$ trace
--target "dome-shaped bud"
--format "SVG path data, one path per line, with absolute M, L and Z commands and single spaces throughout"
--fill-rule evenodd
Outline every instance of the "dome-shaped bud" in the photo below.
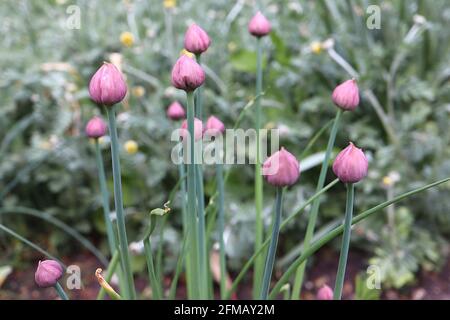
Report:
M 333 164 L 333 171 L 340 180 L 345 183 L 355 183 L 363 179 L 367 175 L 368 169 L 368 161 L 365 155 L 362 150 L 357 148 L 351 141 L 348 147 L 347 147 L 338 154 Z
M 262 173 L 265 177 L 268 183 L 278 187 L 288 186 L 294 184 L 298 179 L 300 175 L 300 168 L 299 163 L 295 157 L 295 156 L 290 153 L 282 147 L 281 150 L 277 151 L 266 160 L 263 165 L 262 169 Z
M 99 104 L 107 106 L 111 106 L 123 100 L 127 92 L 127 87 L 124 79 L 121 73 L 117 68 L 117 67 L 110 63 L 104 63 L 97 71 L 93 76 L 90 81 L 89 88 L 89 93 L 92 100 Z
M 350 79 L 337 86 L 334 90 L 332 94 L 332 99 L 336 106 L 346 111 L 353 111 L 358 106 L 359 102 L 359 90 L 355 79 Z
M 44 260 L 39 262 L 37 269 L 35 273 L 35 281 L 38 286 L 42 288 L 53 287 L 62 276 L 63 272 L 63 268 L 57 261 L 53 260 Z

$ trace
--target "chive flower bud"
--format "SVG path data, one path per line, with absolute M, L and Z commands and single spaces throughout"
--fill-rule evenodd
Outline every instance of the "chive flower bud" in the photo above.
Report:
M 332 167 L 333 171 L 340 180 L 344 183 L 355 183 L 363 179 L 367 175 L 368 169 L 368 161 L 365 155 L 362 150 L 358 148 L 351 142 L 348 147 L 347 147 L 338 154 L 334 162 Z
M 93 76 L 90 81 L 89 88 L 89 93 L 92 100 L 99 104 L 107 106 L 111 106 L 122 101 L 127 93 L 127 86 L 121 72 L 118 70 L 116 66 L 110 63 L 105 62 L 97 71 Z
M 194 121 L 194 140 L 197 141 L 203 138 L 203 125 L 202 121 L 197 118 L 195 118 Z M 182 122 L 181 129 L 181 136 L 184 141 L 189 135 L 187 120 L 185 120 Z
M 337 86 L 334 90 L 332 94 L 332 99 L 334 104 L 345 111 L 351 111 L 355 110 L 359 103 L 359 90 L 355 79 L 350 79 Z
M 195 54 L 200 54 L 206 51 L 210 45 L 211 41 L 208 35 L 201 27 L 196 24 L 192 24 L 187 30 L 185 34 L 184 43 L 184 48 L 188 51 Z
M 316 300 L 333 300 L 333 292 L 331 288 L 327 285 L 324 285 L 318 290 L 316 298 L 318 299 Z
M 205 74 L 201 66 L 193 59 L 183 54 L 177 61 L 174 66 L 172 70 L 171 81 L 173 86 L 184 91 L 189 92 L 193 91 L 204 83 L 205 79 Z
M 207 121 L 206 124 L 206 131 L 205 131 L 208 135 L 213 136 L 222 135 L 225 130 L 225 126 L 218 118 L 214 116 L 210 116 Z
M 269 34 L 271 30 L 271 25 L 270 23 L 263 14 L 259 11 L 253 16 L 248 25 L 248 30 L 253 36 L 257 37 L 261 37 L 265 36 Z
M 45 288 L 54 286 L 62 276 L 63 272 L 63 268 L 57 261 L 53 260 L 46 260 L 42 261 L 39 261 L 37 269 L 35 273 L 35 281 L 38 286 L 42 288 Z
M 281 150 L 277 151 L 266 160 L 263 165 L 262 169 L 262 173 L 265 177 L 268 183 L 272 185 L 281 187 L 293 185 L 298 179 L 300 175 L 300 168 L 299 163 L 295 157 L 295 156 L 282 147 Z
M 99 138 L 105 135 L 107 131 L 107 125 L 100 116 L 96 116 L 91 119 L 88 122 L 85 129 L 86 135 L 90 138 L 98 139 Z
M 170 118 L 172 120 L 177 120 L 184 119 L 186 114 L 184 109 L 182 105 L 177 101 L 175 101 L 171 103 L 167 109 L 166 113 L 169 119 Z

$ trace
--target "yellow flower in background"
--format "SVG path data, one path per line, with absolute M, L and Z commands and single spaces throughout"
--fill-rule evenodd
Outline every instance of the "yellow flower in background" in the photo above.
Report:
M 125 151 L 129 154 L 133 154 L 137 153 L 138 149 L 138 145 L 136 141 L 132 140 L 127 140 L 124 145 Z
M 180 55 L 185 55 L 191 58 L 194 58 L 195 56 L 194 54 L 190 52 L 185 49 L 182 49 L 180 53 Z
M 323 48 L 321 42 L 315 41 L 311 43 L 310 48 L 312 52 L 316 54 L 320 54 L 321 53 Z
M 145 88 L 142 86 L 136 86 L 132 88 L 132 94 L 135 96 L 139 98 L 144 96 L 145 94 Z
M 229 42 L 227 46 L 230 53 L 231 52 L 235 52 L 237 48 L 237 47 L 236 43 L 231 41 L 232 42 Z
M 120 40 L 123 45 L 127 47 L 131 47 L 134 43 L 134 37 L 132 33 L 127 31 L 126 32 L 122 32 L 120 36 Z
M 164 7 L 168 9 L 176 7 L 176 0 L 164 0 L 163 3 Z
M 393 185 L 393 180 L 390 176 L 387 176 L 383 177 L 382 181 L 383 185 L 387 187 Z

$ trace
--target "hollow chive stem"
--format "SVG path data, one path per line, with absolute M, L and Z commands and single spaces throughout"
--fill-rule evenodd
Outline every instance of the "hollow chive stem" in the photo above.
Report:
M 198 253 L 198 232 L 196 208 L 196 192 L 195 169 L 195 146 L 194 123 L 194 92 L 187 92 L 187 120 L 188 124 L 189 140 L 187 144 L 189 149 L 188 151 L 187 176 L 187 189 L 188 197 L 187 201 L 188 209 L 188 216 L 189 224 L 188 226 L 190 238 L 190 253 L 189 261 L 191 266 L 189 270 L 192 274 L 187 278 L 191 281 L 190 285 L 194 294 L 192 298 L 199 298 L 199 290 L 198 273 L 200 269 Z
M 160 286 L 156 272 L 152 253 L 152 249 L 149 235 L 148 237 L 145 237 L 143 241 L 147 265 L 148 269 L 150 284 L 150 286 L 152 290 L 152 295 L 155 300 L 159 300 L 163 298 Z
M 223 163 L 216 163 L 216 178 L 218 197 L 218 223 L 219 245 L 220 271 L 220 293 L 221 299 L 224 299 L 227 291 L 226 284 L 226 273 L 227 275 L 226 264 L 225 246 L 224 235 L 225 224 L 224 207 L 224 192 L 223 169 Z
M 262 42 L 261 37 L 257 37 L 257 63 L 256 86 L 255 111 L 256 148 L 255 180 L 255 208 L 256 212 L 255 223 L 255 251 L 257 251 L 263 242 L 263 219 L 262 215 L 263 197 L 263 181 L 261 173 L 260 142 L 261 114 L 261 104 L 260 99 L 262 88 Z M 255 260 L 253 286 L 253 297 L 255 298 L 259 297 L 261 281 L 260 280 L 262 275 L 264 264 L 264 255 L 261 255 Z
M 203 121 L 202 117 L 203 115 L 203 86 L 201 86 L 197 88 L 195 92 L 195 118 L 196 116 L 199 120 Z M 201 65 L 201 54 L 196 54 L 196 59 L 198 64 Z
M 333 296 L 334 300 L 341 300 L 342 292 L 344 281 L 346 268 L 349 249 L 351 230 L 353 210 L 354 196 L 354 184 L 350 182 L 347 186 L 347 192 L 346 209 L 344 225 L 343 237 L 340 255 L 338 269 L 336 277 L 335 287 Z
M 200 289 L 201 299 L 208 299 L 208 280 L 209 276 L 208 272 L 208 268 L 206 244 L 206 237 L 204 206 L 203 177 L 201 164 L 197 163 L 195 164 L 196 178 L 196 187 L 198 210 L 198 239 L 199 253 L 200 279 Z
M 59 283 L 60 282 L 56 282 L 55 287 L 54 285 L 55 289 L 62 300 L 69 300 L 68 296 L 67 295 L 62 287 Z
M 109 130 L 111 138 L 111 152 L 113 172 L 115 206 L 117 219 L 118 237 L 122 270 L 126 279 L 127 289 L 127 293 L 126 297 L 130 299 L 135 299 L 136 296 L 133 277 L 128 249 L 128 242 L 126 232 L 125 220 L 123 206 L 120 165 L 119 154 L 119 148 L 115 115 L 115 107 L 110 108 L 106 108 L 108 116 L 109 126 Z
M 260 298 L 263 300 L 267 300 L 269 291 L 271 277 L 272 275 L 277 246 L 280 228 L 282 207 L 283 188 L 278 186 L 276 194 L 276 202 L 274 219 L 272 227 L 272 234 L 269 248 L 265 263 L 265 265 Z
M 324 159 L 322 163 L 319 177 L 316 188 L 316 192 L 320 191 L 324 185 L 329 162 L 334 145 L 341 115 L 342 115 L 342 110 L 338 108 L 330 134 Z M 304 240 L 303 252 L 307 250 L 310 246 L 310 244 L 314 234 L 315 226 L 321 201 L 320 197 L 313 202 L 311 210 L 309 217 L 307 228 Z M 299 298 L 304 277 L 305 270 L 306 266 L 306 259 L 305 262 L 300 265 L 296 272 L 293 288 L 292 292 L 291 299 L 295 300 Z
M 110 254 L 113 255 L 116 249 L 116 239 L 114 231 L 112 222 L 110 216 L 109 196 L 106 184 L 106 179 L 102 157 L 99 143 L 98 139 L 95 139 L 96 158 L 97 164 L 99 183 L 102 196 L 102 202 L 104 217 L 106 228 L 108 242 L 110 250 Z

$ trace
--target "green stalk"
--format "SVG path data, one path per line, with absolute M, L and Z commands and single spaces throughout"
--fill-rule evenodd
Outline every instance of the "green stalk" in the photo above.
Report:
M 201 164 L 195 164 L 196 178 L 196 188 L 198 208 L 198 243 L 199 249 L 200 283 L 200 287 L 201 299 L 208 299 L 208 261 L 207 252 L 206 248 L 205 225 L 204 203 L 203 180 Z
M 115 206 L 117 218 L 118 236 L 120 251 L 121 265 L 127 285 L 127 293 L 126 297 L 135 300 L 136 295 L 128 248 L 128 242 L 126 232 L 125 220 L 123 206 L 121 176 L 119 154 L 119 147 L 117 133 L 115 114 L 115 107 L 110 108 L 112 109 L 106 108 L 109 122 L 109 130 L 111 138 L 111 150 L 113 173 Z
M 54 285 L 55 289 L 62 300 L 69 300 L 68 296 L 67 295 L 62 287 L 59 283 L 60 282 L 56 282 L 55 287 Z
M 108 191 L 106 183 L 106 178 L 104 168 L 103 161 L 98 139 L 95 139 L 96 158 L 97 164 L 99 183 L 102 196 L 102 201 L 104 217 L 106 227 L 107 235 L 108 242 L 110 250 L 110 254 L 113 255 L 116 249 L 116 240 L 115 236 L 112 222 L 110 218 L 110 214 L 109 197 Z
M 276 284 L 269 295 L 269 299 L 275 298 L 283 286 L 295 272 L 299 266 L 324 245 L 342 233 L 344 229 L 343 224 L 328 233 L 316 241 L 295 260 L 285 272 Z M 382 203 L 363 212 L 352 219 L 352 225 L 353 225 L 369 217 L 375 213 L 380 211 L 390 205 L 397 202 L 428 189 L 450 181 L 450 177 L 437 181 L 402 194 L 391 200 Z
M 227 275 L 226 264 L 225 246 L 224 237 L 225 221 L 224 210 L 224 192 L 223 169 L 223 163 L 216 163 L 216 179 L 218 194 L 218 223 L 219 245 L 220 269 L 220 295 L 223 300 L 226 293 L 226 273 Z
M 271 237 L 268 237 L 264 242 L 260 248 L 256 251 L 246 263 L 241 270 L 234 280 L 231 287 L 227 292 L 226 299 L 229 299 L 232 293 L 236 290 L 238 285 L 255 260 L 263 251 L 269 244 L 271 240 Z M 287 225 L 300 213 L 317 198 L 327 191 L 332 187 L 340 181 L 336 179 L 330 183 L 319 192 L 314 195 L 307 200 L 301 207 L 294 212 L 287 218 L 283 222 L 280 227 L 280 230 L 284 228 Z
M 144 243 L 145 254 L 146 258 L 149 276 L 150 284 L 151 289 L 152 287 L 152 297 L 157 300 L 159 300 L 163 298 L 163 294 L 162 294 L 160 286 L 160 282 L 158 281 L 154 265 L 151 246 L 150 237 L 146 236 L 143 241 Z
M 182 270 L 184 260 L 188 257 L 187 252 L 189 250 L 188 243 L 189 230 L 187 230 L 184 236 L 183 241 L 182 247 L 179 253 L 174 275 L 172 279 L 171 285 L 169 291 L 168 299 L 173 301 L 176 297 L 176 291 L 179 278 L 180 275 Z
M 190 264 L 190 268 L 188 269 L 191 273 L 189 277 L 191 287 L 192 287 L 193 296 L 188 298 L 194 299 L 199 297 L 199 290 L 198 273 L 200 269 L 199 265 L 198 248 L 198 239 L 196 205 L 196 193 L 195 170 L 195 148 L 194 125 L 194 96 L 193 92 L 187 92 L 187 117 L 189 137 L 189 160 L 187 166 L 187 188 L 188 198 L 187 202 L 188 206 L 188 218 L 189 222 L 188 227 L 190 231 L 190 237 L 191 251 L 189 259 Z
M 108 282 L 111 280 L 112 276 L 113 276 L 118 264 L 120 255 L 119 251 L 116 249 L 112 257 L 108 266 L 108 269 L 105 277 L 105 281 Z M 101 300 L 103 299 L 106 292 L 104 288 L 102 287 L 101 286 L 98 294 L 96 300 Z
M 354 192 L 354 184 L 350 182 L 347 186 L 347 194 L 346 209 L 344 227 L 344 231 L 341 250 L 340 255 L 339 262 L 334 291 L 334 300 L 340 300 L 342 295 L 342 290 L 344 282 L 346 268 L 349 248 L 351 231 L 352 217 L 353 212 Z
M 199 120 L 203 121 L 202 117 L 203 115 L 203 86 L 199 86 L 201 87 L 198 87 L 195 93 L 195 115 Z M 198 64 L 201 65 L 201 54 L 196 54 L 196 59 Z
M 270 284 L 270 280 L 272 276 L 273 269 L 275 258 L 278 240 L 280 228 L 281 216 L 282 206 L 283 188 L 278 186 L 276 194 L 276 202 L 275 213 L 272 230 L 272 234 L 268 254 L 266 260 L 262 285 L 261 296 L 261 300 L 266 300 L 268 295 Z
M 256 141 L 256 153 L 255 176 L 255 207 L 256 211 L 255 224 L 255 251 L 257 251 L 262 244 L 264 235 L 262 210 L 263 202 L 263 184 L 261 170 L 260 139 L 261 117 L 261 104 L 260 99 L 262 88 L 262 41 L 259 36 L 257 39 L 257 69 L 256 82 L 255 119 Z M 256 298 L 260 296 L 261 284 L 261 280 L 264 264 L 264 257 L 260 255 L 255 262 L 254 270 L 253 289 L 253 297 Z
M 334 145 L 338 127 L 340 118 L 342 113 L 342 109 L 338 109 L 330 135 L 324 159 L 322 163 L 321 169 L 318 181 L 316 188 L 316 192 L 320 191 L 323 187 L 325 180 L 332 151 Z M 306 232 L 304 240 L 304 244 L 303 251 L 308 249 L 313 236 L 316 222 L 321 201 L 319 197 L 313 203 L 309 218 Z M 299 298 L 304 277 L 305 270 L 306 266 L 306 261 L 297 270 L 295 278 L 292 292 L 291 299 L 295 300 Z
M 8 234 L 27 245 L 50 259 L 57 261 L 66 269 L 67 267 L 62 261 L 51 254 L 39 246 L 35 244 L 29 240 L 16 233 L 16 232 L 10 229 L 4 225 L 0 223 L 0 230 L 3 231 Z

